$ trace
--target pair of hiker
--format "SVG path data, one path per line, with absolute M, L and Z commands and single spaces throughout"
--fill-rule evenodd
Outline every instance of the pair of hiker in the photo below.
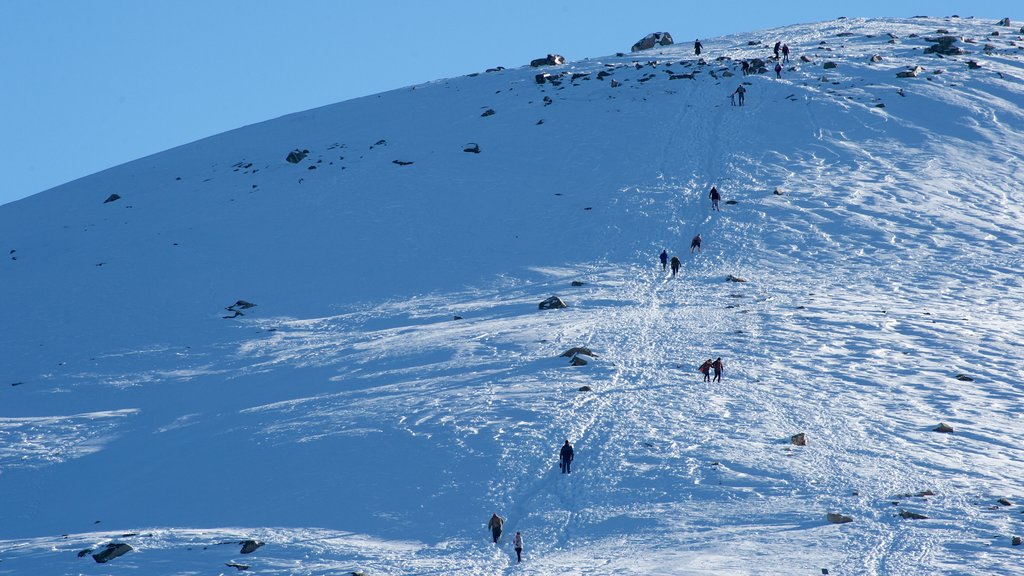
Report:
M 719 357 L 715 360 L 707 359 L 704 363 L 700 365 L 699 370 L 703 375 L 703 381 L 707 382 L 714 381 L 721 382 L 721 375 L 724 369 L 724 366 L 721 357 Z M 714 379 L 712 380 L 710 373 L 712 369 L 714 372 Z
M 676 256 L 672 256 L 670 262 L 666 250 L 663 250 L 659 257 L 664 271 L 666 267 L 666 264 L 670 264 L 671 270 L 671 274 L 673 277 L 676 276 L 680 268 L 681 264 L 680 259 Z
M 776 60 L 780 59 L 780 50 L 782 54 L 782 62 L 789 62 L 790 49 L 788 44 L 782 44 L 781 41 L 777 41 L 773 48 L 774 55 Z
M 745 94 L 746 90 L 744 86 L 741 84 L 730 95 L 731 102 L 732 102 L 734 106 L 738 96 L 738 100 L 739 106 L 744 106 L 745 100 Z
M 497 544 L 502 532 L 505 519 L 494 512 L 488 523 L 488 527 L 491 531 L 494 543 Z M 521 555 L 524 547 L 523 538 L 521 532 L 517 531 L 513 539 L 513 545 L 517 555 L 517 562 L 521 562 L 522 558 Z

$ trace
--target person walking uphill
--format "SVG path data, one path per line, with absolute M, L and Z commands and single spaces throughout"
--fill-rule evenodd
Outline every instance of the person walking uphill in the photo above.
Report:
M 694 49 L 695 55 L 700 55 L 702 52 L 703 47 L 699 39 L 695 39 L 694 45 Z
M 574 458 L 574 450 L 568 440 L 566 440 L 560 451 L 560 469 L 563 474 L 567 474 L 571 473 L 571 463 Z
M 698 233 L 691 241 L 691 254 L 695 250 L 699 253 L 701 253 L 701 249 L 702 241 L 701 234 Z
M 776 79 L 781 79 L 781 74 L 782 68 L 781 63 L 776 63 L 774 70 L 776 74 Z
M 663 270 L 663 272 L 666 268 L 667 263 L 668 259 L 667 251 L 663 250 L 659 256 Z
M 497 543 L 501 535 L 503 526 L 505 519 L 497 515 L 498 514 L 494 512 L 488 523 L 488 528 L 492 531 L 493 542 Z
M 713 364 L 712 359 L 707 359 L 704 363 L 699 366 L 699 370 L 703 375 L 703 382 L 710 382 L 710 370 Z
M 513 545 L 517 555 L 517 563 L 522 561 L 521 555 L 523 550 L 523 540 L 521 532 L 517 531 L 514 537 L 513 541 Z
M 724 368 L 723 363 L 721 357 L 718 357 L 711 365 L 714 372 L 714 377 L 712 381 L 721 382 L 721 376 Z
M 713 210 L 720 211 L 719 204 L 721 197 L 719 192 L 716 186 L 713 186 L 710 191 L 709 196 L 712 203 Z
M 745 101 L 745 94 L 746 90 L 741 83 L 736 89 L 730 96 L 738 96 L 739 106 L 743 106 Z
M 677 256 L 673 256 L 671 260 L 671 265 L 672 277 L 676 276 L 680 268 L 681 262 Z

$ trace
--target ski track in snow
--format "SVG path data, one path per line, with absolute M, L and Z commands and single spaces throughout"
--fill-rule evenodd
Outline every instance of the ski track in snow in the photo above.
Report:
M 35 393 L 0 423 L 0 480 L 28 492 L 0 500 L 12 512 L 0 544 L 0 574 L 77 573 L 86 569 L 76 553 L 117 539 L 137 549 L 109 564 L 121 573 L 205 573 L 230 561 L 252 565 L 252 573 L 322 575 L 364 570 L 368 574 L 764 574 L 967 575 L 1021 572 L 1008 536 L 1020 531 L 1020 507 L 995 504 L 1019 491 L 1024 450 L 1015 441 L 1024 376 L 1022 282 L 1021 107 L 1020 55 L 989 54 L 983 90 L 958 69 L 898 84 L 894 72 L 915 58 L 905 37 L 874 71 L 860 64 L 884 46 L 878 36 L 898 25 L 853 19 L 785 28 L 796 50 L 816 59 L 777 81 L 762 76 L 710 78 L 707 71 L 739 66 L 711 61 L 694 81 L 662 77 L 698 68 L 683 48 L 568 64 L 573 71 L 612 70 L 618 89 L 592 79 L 558 89 L 533 87 L 532 72 L 506 71 L 488 80 L 487 100 L 499 111 L 489 122 L 512 116 L 556 142 L 598 143 L 606 134 L 590 125 L 597 113 L 651 141 L 641 169 L 628 151 L 610 154 L 596 176 L 593 157 L 567 154 L 561 169 L 603 189 L 601 195 L 564 180 L 540 192 L 500 188 L 508 168 L 421 174 L 412 189 L 397 175 L 372 204 L 395 218 L 388 229 L 408 243 L 412 268 L 422 239 L 409 214 L 426 214 L 457 238 L 435 251 L 438 269 L 451 270 L 450 253 L 485 234 L 511 258 L 530 234 L 540 255 L 567 230 L 581 231 L 568 257 L 515 262 L 490 275 L 474 272 L 460 288 L 358 298 L 292 314 L 256 312 L 187 340 L 141 335 L 139 346 L 88 347 L 55 368 L 47 346 L 11 341 L 27 358 L 9 372 L 27 381 L 3 393 Z M 417 193 L 451 188 L 452 206 L 472 205 L 474 195 L 457 196 L 482 184 L 569 208 L 555 217 L 523 210 L 521 227 L 452 217 Z M 386 145 L 330 148 L 352 168 L 344 177 L 374 178 L 373 153 L 427 162 L 426 153 L 391 135 Z M 116 485 L 134 497 L 136 514 L 101 505 L 110 480 L 101 467 L 123 471 Z M 765 54 L 741 35 L 704 42 L 739 59 Z M 721 355 L 726 365 L 722 383 L 702 383 L 696 365 Z M 309 196 L 284 209 L 300 214 L 348 210 Z M 422 98 L 473 87 L 466 78 L 416 87 Z M 567 438 L 577 449 L 572 475 L 559 474 L 556 451 Z M 655 262 L 662 247 L 682 258 L 682 274 L 672 279 Z M 507 518 L 503 539 L 493 546 L 484 525 L 492 510 Z M 593 349 L 595 361 L 575 368 L 560 353 L 576 345 Z M 486 156 L 527 136 L 511 131 L 483 145 Z M 250 557 L 227 551 L 249 537 L 268 543 Z M 138 454 L 155 444 L 167 453 L 121 465 L 117 453 Z M 510 538 L 519 529 L 526 537 L 525 563 L 517 566 Z M 749 81 L 746 107 L 730 107 L 727 93 Z M 897 24 L 927 34 L 947 19 L 928 19 Z M 723 192 L 723 211 L 712 213 L 706 193 L 713 184 Z M 354 216 L 375 233 L 387 218 L 368 212 Z M 557 293 L 569 308 L 537 311 L 537 303 Z M 818 43 L 845 32 L 842 50 L 825 53 Z M 906 104 L 916 91 L 929 96 L 929 111 Z M 697 231 L 704 235 L 704 253 L 686 250 Z M 258 242 L 285 242 L 289 235 L 271 230 Z M 830 511 L 853 517 L 851 524 L 829 524 Z M 148 301 L 123 304 L 135 313 L 156 308 Z M 808 446 L 792 446 L 789 437 L 807 432 Z M 932 432 L 939 421 L 953 425 L 953 435 Z M 900 518 L 903 509 L 928 516 L 923 521 Z M 451 139 L 474 133 L 455 122 Z M 826 58 L 841 63 L 834 72 L 819 69 Z M 927 122 L 936 111 L 957 122 Z M 304 173 L 311 183 L 330 167 Z M 727 273 L 751 280 L 729 284 Z

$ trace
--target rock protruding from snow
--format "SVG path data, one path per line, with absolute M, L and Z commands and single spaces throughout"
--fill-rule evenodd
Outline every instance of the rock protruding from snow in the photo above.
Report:
M 727 276 L 726 281 L 730 282 L 739 283 L 744 283 L 748 282 L 748 280 L 744 278 L 735 276 L 731 274 Z
M 908 69 L 897 73 L 897 77 L 904 78 L 916 78 L 920 73 L 924 71 L 923 67 L 917 66 Z
M 549 54 L 544 58 L 533 59 L 530 64 L 533 67 L 548 66 L 561 65 L 565 64 L 565 59 L 563 56 L 556 54 Z
M 823 64 L 823 68 L 826 69 L 834 69 L 838 67 L 837 63 L 833 61 L 828 61 Z
M 249 554 L 253 552 L 264 545 L 264 542 L 256 540 L 250 539 L 239 542 L 242 547 L 240 551 L 241 554 Z
M 932 430 L 940 433 L 950 433 L 954 432 L 954 428 L 946 423 L 940 423 L 937 427 Z
M 591 350 L 585 347 L 572 347 L 561 354 L 562 357 L 570 357 L 574 356 L 578 354 L 582 354 L 593 357 L 598 357 Z
M 666 46 L 674 43 L 672 36 L 667 32 L 654 32 L 646 36 L 631 47 L 631 52 L 636 52 L 653 48 L 657 45 Z
M 1022 538 L 1018 536 L 1014 536 L 1011 540 L 1011 545 L 1016 546 L 1020 546 L 1024 541 L 1022 541 Z
M 552 296 L 539 303 L 538 307 L 542 310 L 567 308 L 567 306 L 560 298 L 556 296 Z
M 806 434 L 802 432 L 792 435 L 790 438 L 790 443 L 797 446 L 806 446 L 807 444 Z
M 588 364 L 591 359 L 590 357 L 582 354 L 578 354 L 573 356 L 570 362 L 570 366 L 583 366 Z
M 840 524 L 853 522 L 853 518 L 839 513 L 828 513 L 826 517 L 829 523 Z
M 92 555 L 93 559 L 98 563 L 105 563 L 113 559 L 133 550 L 133 549 L 130 545 L 123 543 L 110 543 L 100 552 Z
M 309 154 L 309 150 L 302 150 L 296 149 L 288 153 L 286 157 L 286 161 L 290 163 L 296 164 L 300 162 Z
M 951 55 L 963 55 L 965 52 L 960 46 L 953 45 L 960 39 L 954 36 L 942 36 L 937 38 L 927 39 L 936 43 L 924 50 L 926 54 L 934 53 L 946 56 Z
M 906 510 L 902 510 L 899 515 L 903 518 L 906 519 L 920 520 L 921 519 L 927 519 L 929 518 L 925 515 Z
M 113 202 L 118 200 L 122 197 L 121 196 L 115 193 L 111 193 L 104 201 L 104 203 L 108 203 Z

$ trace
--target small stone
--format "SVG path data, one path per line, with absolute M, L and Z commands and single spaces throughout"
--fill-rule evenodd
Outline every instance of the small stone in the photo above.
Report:
M 730 282 L 743 283 L 745 283 L 749 281 L 745 279 L 740 277 L 734 276 L 730 274 L 730 275 L 727 276 L 726 280 Z
M 842 514 L 836 513 L 828 513 L 826 517 L 829 523 L 840 524 L 852 522 L 854 520 L 850 517 Z
M 115 193 L 111 193 L 103 203 L 108 203 L 113 202 L 120 199 L 122 197 Z
M 937 427 L 933 429 L 933 431 L 943 433 L 950 433 L 954 432 L 954 428 L 944 423 L 940 423 Z
M 587 392 L 592 391 L 591 387 L 585 385 L 578 388 L 578 391 L 583 392 Z
M 902 510 L 899 515 L 903 518 L 906 519 L 920 520 L 921 519 L 928 519 L 928 517 L 924 515 L 906 510 Z
M 1004 497 L 997 500 L 998 503 L 1004 506 L 1008 507 L 1013 505 L 1012 501 Z
M 583 354 L 592 357 L 598 357 L 591 350 L 585 347 L 574 347 L 567 350 L 560 355 L 563 357 L 572 357 L 578 354 Z
M 1018 546 L 1022 544 L 1022 538 L 1018 536 L 1014 536 L 1011 540 L 1011 544 L 1014 546 Z
M 585 283 L 581 281 L 572 281 L 571 284 L 571 286 L 576 287 L 580 287 L 585 285 Z
M 492 109 L 488 109 L 482 113 L 480 117 L 486 117 L 494 115 L 496 112 Z
M 567 306 L 561 299 L 556 296 L 553 296 L 539 303 L 539 309 L 543 310 L 554 309 L 566 308 Z
M 958 374 L 956 377 L 957 380 L 962 381 L 973 381 L 975 380 L 971 377 L 967 375 L 963 374 Z
M 133 549 L 130 545 L 122 543 L 112 543 L 107 545 L 105 549 L 98 553 L 92 555 L 93 559 L 98 563 L 105 563 L 124 554 L 133 550 Z
M 791 436 L 790 440 L 791 444 L 798 446 L 806 446 L 807 444 L 806 434 L 802 432 Z

